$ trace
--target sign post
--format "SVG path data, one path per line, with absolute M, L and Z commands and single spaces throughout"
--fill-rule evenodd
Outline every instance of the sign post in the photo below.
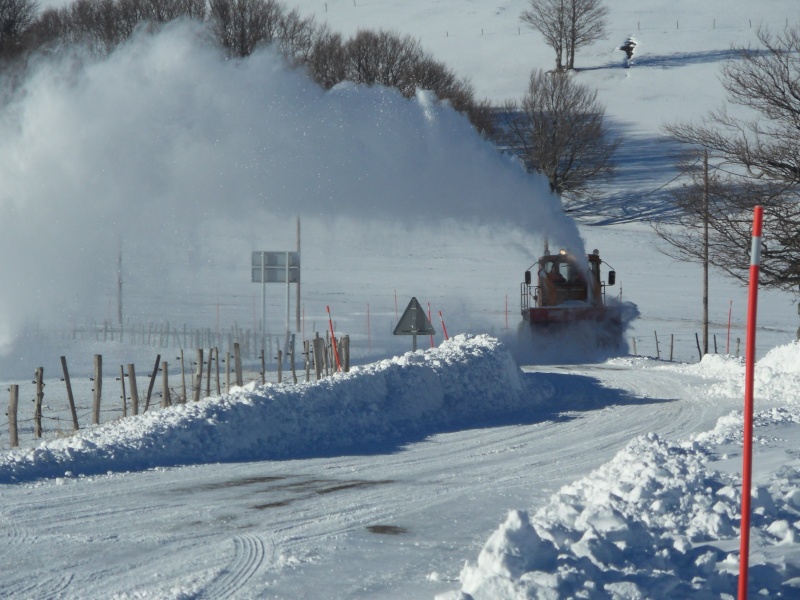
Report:
M 393 332 L 394 335 L 412 335 L 412 350 L 417 351 L 417 335 L 428 335 L 432 336 L 436 333 L 429 319 L 426 315 L 416 298 L 413 296 Z
M 263 350 L 266 331 L 266 283 L 286 283 L 286 333 L 290 332 L 290 322 L 289 318 L 290 310 L 290 283 L 300 283 L 300 253 L 285 251 L 253 251 L 252 255 L 251 268 L 251 280 L 255 283 L 262 283 L 262 316 L 261 329 Z

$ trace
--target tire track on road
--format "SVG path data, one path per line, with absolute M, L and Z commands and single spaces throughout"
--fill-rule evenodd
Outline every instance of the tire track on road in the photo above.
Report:
M 199 594 L 198 598 L 216 599 L 233 598 L 254 576 L 266 562 L 266 549 L 264 541 L 258 536 L 250 534 L 243 534 L 233 538 L 234 549 L 232 558 L 228 566 Z

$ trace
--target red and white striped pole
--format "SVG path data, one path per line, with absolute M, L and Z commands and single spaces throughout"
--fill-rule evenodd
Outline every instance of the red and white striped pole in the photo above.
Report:
M 443 330 L 443 335 L 445 340 L 449 339 L 445 323 L 443 317 L 442 312 L 440 309 L 439 314 Z
M 763 210 L 762 206 L 756 206 L 754 210 L 748 302 L 748 310 L 745 353 L 745 381 L 743 453 L 740 535 L 740 557 L 738 591 L 738 600 L 747 599 L 752 480 L 752 446 L 754 405 L 753 401 L 757 302 L 761 245 Z
M 337 372 L 341 372 L 341 368 L 336 339 L 332 322 L 331 312 L 329 306 L 326 305 L 326 309 L 328 314 L 329 320 L 329 325 L 331 336 L 332 348 L 337 368 Z

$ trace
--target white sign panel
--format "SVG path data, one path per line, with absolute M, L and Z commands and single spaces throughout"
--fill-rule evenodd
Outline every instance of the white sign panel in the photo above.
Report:
M 251 264 L 252 282 L 259 283 L 287 283 L 287 270 L 289 278 L 288 283 L 298 283 L 300 280 L 300 252 L 293 252 L 253 251 Z M 287 267 L 287 258 L 288 260 L 288 270 Z

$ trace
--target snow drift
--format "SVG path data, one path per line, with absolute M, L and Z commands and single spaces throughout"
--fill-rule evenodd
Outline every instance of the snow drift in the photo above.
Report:
M 280 459 L 393 449 L 395 444 L 458 426 L 479 426 L 482 422 L 529 407 L 547 397 L 547 391 L 530 389 L 506 347 L 490 336 L 470 336 L 460 335 L 432 350 L 415 352 L 355 369 L 318 382 L 294 386 L 269 384 L 236 389 L 230 394 L 181 405 L 80 431 L 68 438 L 46 442 L 33 449 L 12 451 L 0 457 L 0 484 L 46 477 L 147 469 L 151 467 L 212 462 Z

